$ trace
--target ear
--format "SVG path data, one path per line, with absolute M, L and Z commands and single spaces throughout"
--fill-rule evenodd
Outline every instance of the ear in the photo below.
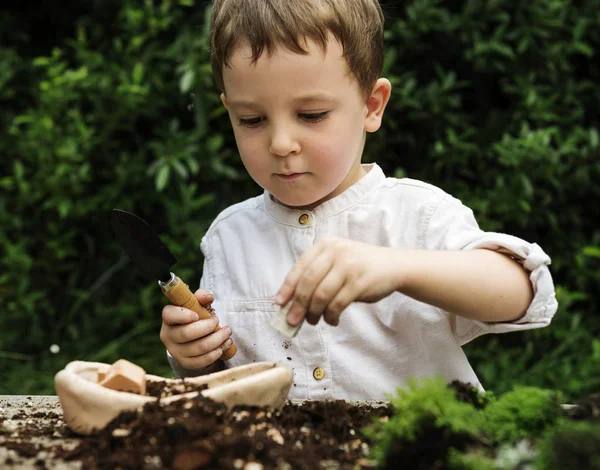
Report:
M 365 130 L 368 132 L 375 132 L 380 128 L 384 112 L 391 95 L 391 84 L 388 79 L 383 78 L 379 78 L 375 84 L 372 92 L 366 103 L 367 113 L 365 120 Z
M 221 92 L 220 97 L 220 98 L 225 108 L 228 109 L 227 99 L 226 98 L 223 92 L 222 94 Z

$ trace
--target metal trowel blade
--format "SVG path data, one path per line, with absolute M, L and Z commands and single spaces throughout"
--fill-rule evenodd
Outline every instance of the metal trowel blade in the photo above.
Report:
M 119 209 L 113 209 L 111 215 L 111 225 L 117 239 L 141 275 L 151 280 L 156 280 L 167 282 L 170 278 L 170 268 L 178 261 L 175 257 L 146 222 L 136 215 Z

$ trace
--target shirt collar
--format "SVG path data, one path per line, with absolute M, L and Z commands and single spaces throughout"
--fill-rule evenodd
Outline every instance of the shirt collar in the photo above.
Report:
M 271 198 L 271 194 L 265 190 L 263 196 L 264 207 L 267 213 L 278 222 L 289 225 L 308 227 L 314 225 L 314 220 L 322 220 L 344 211 L 357 203 L 365 197 L 385 180 L 385 176 L 381 168 L 375 163 L 361 165 L 367 173 L 361 179 L 341 194 L 331 199 L 324 202 L 310 211 L 306 210 L 294 209 L 288 208 L 276 202 Z M 301 217 L 306 214 L 309 217 Z

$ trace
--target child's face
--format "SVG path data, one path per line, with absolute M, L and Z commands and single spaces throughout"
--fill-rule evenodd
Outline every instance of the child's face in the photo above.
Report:
M 256 63 L 252 66 L 250 48 L 246 45 L 239 46 L 231 57 L 231 67 L 224 67 L 223 74 L 226 96 L 222 95 L 223 102 L 228 109 L 240 155 L 245 166 L 251 177 L 283 204 L 296 207 L 311 207 L 336 196 L 360 179 L 364 172 L 360 166 L 366 131 L 372 131 L 372 123 L 367 118 L 369 113 L 368 104 L 355 78 L 350 74 L 340 46 L 335 40 L 330 40 L 325 54 L 316 43 L 308 42 L 309 55 L 301 55 L 278 48 L 271 57 L 264 52 Z

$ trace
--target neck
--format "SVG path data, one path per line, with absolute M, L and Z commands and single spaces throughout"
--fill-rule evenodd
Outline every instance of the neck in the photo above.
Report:
M 365 176 L 367 173 L 360 163 L 357 166 L 353 167 L 344 180 L 334 191 L 323 198 L 314 202 L 314 203 L 304 206 L 291 206 L 284 204 L 271 195 L 270 196 L 272 200 L 278 204 L 290 209 L 311 211 L 323 203 L 338 196 Z

